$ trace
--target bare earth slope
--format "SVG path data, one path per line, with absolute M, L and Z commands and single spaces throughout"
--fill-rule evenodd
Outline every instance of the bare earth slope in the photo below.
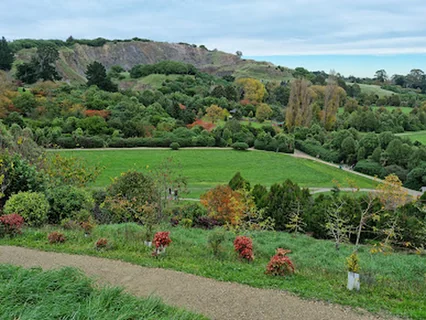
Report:
M 160 297 L 168 304 L 181 307 L 203 314 L 213 319 L 232 319 L 259 320 L 263 319 L 322 320 L 349 320 L 380 319 L 364 312 L 362 314 L 340 306 L 318 302 L 304 300 L 283 291 L 259 289 L 239 284 L 218 281 L 175 271 L 155 268 L 146 268 L 119 261 L 86 256 L 47 252 L 23 248 L 6 246 L 0 246 L 0 263 L 14 264 L 26 267 L 34 267 L 38 266 L 47 269 L 69 266 L 79 268 L 89 275 L 94 276 L 101 282 L 124 287 L 129 292 L 137 296 L 155 295 Z

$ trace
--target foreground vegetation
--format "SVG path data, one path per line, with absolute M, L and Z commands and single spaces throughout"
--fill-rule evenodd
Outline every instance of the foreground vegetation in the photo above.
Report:
M 93 280 L 86 277 L 80 271 L 70 268 L 63 268 L 58 270 L 44 271 L 40 269 L 25 269 L 13 266 L 0 265 L 0 299 L 1 303 L 0 314 L 1 319 L 41 320 L 48 319 L 81 319 L 114 320 L 119 319 L 186 320 L 205 319 L 204 317 L 164 305 L 159 299 L 151 298 L 140 299 L 124 293 L 122 289 L 111 287 L 96 288 Z
M 346 257 L 355 249 L 350 245 L 344 245 L 336 252 L 333 242 L 314 239 L 304 235 L 293 235 L 281 232 L 255 231 L 244 233 L 253 239 L 254 261 L 249 263 L 241 261 L 233 251 L 232 244 L 236 234 L 227 231 L 220 255 L 214 255 L 207 244 L 209 235 L 218 231 L 213 230 L 189 229 L 160 225 L 156 230 L 171 230 L 172 243 L 168 247 L 166 254 L 154 259 L 151 255 L 151 250 L 142 244 L 144 228 L 135 224 L 120 224 L 97 226 L 89 237 L 84 237 L 84 230 L 62 230 L 57 227 L 45 227 L 41 229 L 25 229 L 22 235 L 11 239 L 0 240 L 0 244 L 16 245 L 50 251 L 92 255 L 127 261 L 143 266 L 167 268 L 186 272 L 223 281 L 231 281 L 262 288 L 274 288 L 290 291 L 306 298 L 318 299 L 366 309 L 375 312 L 385 311 L 397 315 L 410 317 L 414 319 L 424 319 L 426 315 L 426 287 L 425 276 L 426 260 L 422 256 L 397 253 L 387 255 L 370 253 L 370 246 L 361 246 L 358 251 L 361 267 L 361 292 L 350 292 L 346 288 L 347 273 L 344 266 Z M 290 256 L 296 267 L 295 275 L 284 278 L 265 275 L 266 265 L 277 247 L 293 250 Z M 51 245 L 47 242 L 47 235 L 54 230 L 63 232 L 67 240 L 63 244 Z M 111 250 L 94 250 L 94 243 L 100 238 L 107 238 L 111 244 Z
M 227 183 L 235 173 L 236 169 L 245 177 L 253 183 L 260 183 L 268 186 L 290 179 L 303 187 L 327 187 L 332 188 L 335 184 L 333 180 L 339 181 L 343 187 L 349 187 L 347 180 L 351 179 L 362 188 L 374 188 L 375 182 L 371 180 L 313 161 L 270 152 L 241 152 L 233 150 L 182 150 L 177 151 L 167 150 L 101 150 L 93 151 L 89 150 L 73 151 L 54 151 L 64 156 L 70 156 L 83 159 L 88 163 L 100 165 L 103 169 L 100 175 L 94 184 L 95 187 L 105 187 L 111 183 L 111 179 L 129 170 L 136 170 L 146 172 L 156 169 L 167 158 L 171 156 L 178 165 L 179 171 L 188 178 L 188 188 L 190 193 L 184 197 L 198 197 L 203 193 L 219 184 Z

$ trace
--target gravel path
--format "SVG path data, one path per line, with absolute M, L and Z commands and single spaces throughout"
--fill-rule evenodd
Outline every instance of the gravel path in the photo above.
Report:
M 305 300 L 299 298 L 283 291 L 254 288 L 240 284 L 218 281 L 175 271 L 155 268 L 147 268 L 120 261 L 87 256 L 37 251 L 37 250 L 8 246 L 0 246 L 0 263 L 14 264 L 26 267 L 33 267 L 38 266 L 47 269 L 69 266 L 76 267 L 84 271 L 87 275 L 93 276 L 101 282 L 123 287 L 129 292 L 137 296 L 147 296 L 152 294 L 161 297 L 165 303 L 184 308 L 203 314 L 213 319 L 236 320 L 240 319 L 249 320 L 274 319 L 309 320 L 348 320 L 381 319 L 365 312 L 357 311 L 337 305 Z

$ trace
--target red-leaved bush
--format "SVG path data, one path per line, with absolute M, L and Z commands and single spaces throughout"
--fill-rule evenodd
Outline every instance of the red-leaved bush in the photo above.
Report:
M 157 232 L 154 237 L 153 241 L 156 248 L 163 248 L 169 245 L 172 241 L 169 236 L 170 232 Z
M 245 236 L 238 236 L 234 241 L 234 245 L 235 251 L 237 251 L 239 255 L 239 257 L 248 261 L 250 261 L 254 260 L 253 249 L 252 240 L 249 238 Z
M 2 233 L 2 232 L 7 235 L 12 236 L 14 236 L 21 233 L 21 229 L 23 224 L 24 224 L 24 220 L 23 217 L 18 214 L 14 213 L 15 214 L 11 214 L 0 216 L 0 237 Z
M 278 248 L 275 255 L 273 256 L 267 266 L 266 270 L 266 274 L 277 276 L 285 276 L 294 273 L 295 270 L 293 262 L 291 260 L 286 254 L 291 252 L 291 250 L 287 250 L 280 248 Z
M 107 248 L 108 244 L 108 240 L 105 238 L 101 238 L 99 239 L 98 239 L 95 245 L 96 249 L 102 249 Z
M 66 240 L 65 236 L 61 233 L 57 232 L 53 232 L 48 235 L 48 240 L 50 244 L 61 243 L 65 242 Z

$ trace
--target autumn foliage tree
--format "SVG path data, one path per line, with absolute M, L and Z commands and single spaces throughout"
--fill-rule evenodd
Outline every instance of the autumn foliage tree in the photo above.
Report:
M 215 123 L 222 118 L 223 114 L 223 109 L 220 107 L 216 105 L 212 105 L 206 109 L 206 113 L 208 118 L 213 122 L 211 123 Z
M 201 203 L 206 207 L 208 211 L 210 216 L 223 223 L 227 223 L 233 225 L 238 225 L 243 217 L 244 213 L 246 210 L 244 200 L 242 196 L 239 192 L 233 190 L 227 185 L 218 185 L 218 186 L 208 191 L 208 192 L 201 196 Z
M 321 120 L 325 128 L 329 130 L 335 125 L 336 119 L 338 109 L 346 97 L 346 93 L 344 89 L 337 85 L 336 78 L 334 72 L 331 72 L 324 93 L 324 106 L 321 112 Z
M 252 103 L 261 103 L 266 95 L 266 91 L 265 87 L 259 80 L 251 78 L 241 78 L 236 81 L 236 83 L 243 91 L 243 95 L 245 100 L 249 100 Z
M 311 124 L 312 118 L 312 104 L 314 93 L 309 86 L 309 81 L 302 79 L 297 79 L 292 82 L 289 101 L 287 106 L 285 115 L 286 125 L 289 130 L 293 129 L 294 127 L 301 126 L 307 127 Z

